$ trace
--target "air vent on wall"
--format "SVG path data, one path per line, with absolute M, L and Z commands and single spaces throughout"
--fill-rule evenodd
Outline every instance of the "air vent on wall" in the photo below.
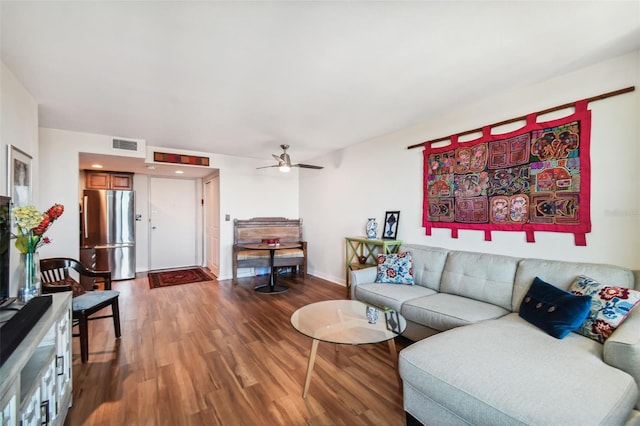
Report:
M 113 148 L 116 149 L 128 150 L 133 151 L 137 151 L 138 143 L 135 141 L 120 139 L 115 139 L 114 137 L 113 142 Z

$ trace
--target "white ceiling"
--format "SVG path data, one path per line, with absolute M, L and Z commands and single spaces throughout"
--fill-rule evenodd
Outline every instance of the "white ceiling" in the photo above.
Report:
M 370 1 L 255 1 L 182 1 L 0 1 L 1 59 L 39 103 L 40 126 L 147 140 L 148 145 L 259 158 L 269 161 L 282 143 L 289 144 L 292 162 L 306 162 L 320 155 L 427 120 L 445 111 L 494 93 L 529 85 L 594 63 L 640 49 L 640 1 L 604 2 Z

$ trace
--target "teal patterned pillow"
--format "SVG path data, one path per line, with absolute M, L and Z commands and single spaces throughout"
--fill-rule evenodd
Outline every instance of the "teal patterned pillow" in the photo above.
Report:
M 592 299 L 590 312 L 580 328 L 576 332 L 599 342 L 603 343 L 627 317 L 630 312 L 640 301 L 640 292 L 629 288 L 604 285 L 591 278 L 583 276 L 578 276 L 568 291 L 578 295 L 590 295 Z
M 377 257 L 377 275 L 376 282 L 379 283 L 402 284 L 414 285 L 413 271 L 412 256 L 411 252 L 402 252 L 395 254 L 379 254 Z

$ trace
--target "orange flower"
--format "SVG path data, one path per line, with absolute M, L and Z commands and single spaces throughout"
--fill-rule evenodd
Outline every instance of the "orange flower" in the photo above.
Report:
M 16 221 L 17 231 L 15 246 L 22 253 L 34 253 L 40 247 L 51 242 L 50 238 L 43 237 L 44 234 L 53 223 L 56 220 L 64 213 L 64 206 L 60 204 L 55 204 L 43 214 L 39 213 L 34 206 L 21 206 L 13 208 L 13 214 Z

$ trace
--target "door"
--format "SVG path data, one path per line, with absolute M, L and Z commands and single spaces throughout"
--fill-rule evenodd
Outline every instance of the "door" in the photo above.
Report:
M 219 276 L 219 224 L 220 220 L 219 205 L 219 177 L 218 175 L 205 183 L 205 198 L 206 246 L 206 265 L 213 274 L 217 277 Z
M 196 231 L 198 199 L 195 180 L 152 177 L 150 181 L 149 193 L 150 205 L 150 242 L 149 246 L 150 258 L 150 270 L 176 268 L 196 265 L 196 249 L 198 242 Z

